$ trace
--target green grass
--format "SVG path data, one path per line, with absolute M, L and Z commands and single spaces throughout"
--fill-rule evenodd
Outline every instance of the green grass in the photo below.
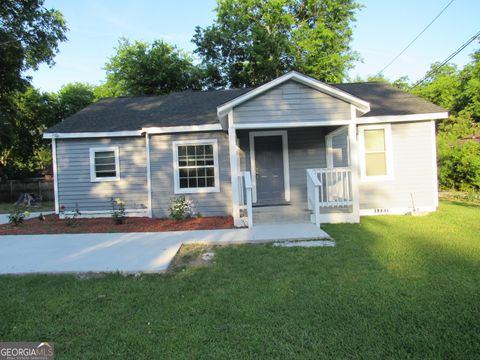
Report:
M 23 209 L 30 212 L 52 211 L 54 211 L 55 206 L 53 202 L 40 202 L 40 203 L 33 205 L 29 207 L 21 206 L 17 206 L 12 203 L 0 203 L 0 214 L 9 214 L 13 212 L 17 209 Z
M 0 277 L 0 337 L 2 341 L 45 340 L 54 342 L 58 359 L 107 359 L 114 358 L 157 359 L 294 358 L 315 359 L 330 358 L 397 359 L 479 358 L 480 351 L 480 206 L 443 201 L 439 212 L 425 217 L 372 217 L 362 219 L 361 225 L 329 225 L 324 228 L 338 240 L 336 248 L 275 248 L 269 245 L 225 247 L 216 249 L 216 263 L 205 267 L 191 268 L 166 275 L 145 275 L 138 277 L 107 276 L 103 278 L 78 280 L 71 276 L 44 276 Z

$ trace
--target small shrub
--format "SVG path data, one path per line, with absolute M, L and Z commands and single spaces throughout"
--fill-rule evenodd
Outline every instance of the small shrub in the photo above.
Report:
M 73 211 L 72 215 L 64 215 L 64 218 L 66 221 L 67 226 L 72 227 L 73 227 L 77 226 L 78 222 L 78 219 L 77 219 L 81 214 L 80 210 L 79 209 L 78 204 L 77 202 Z M 61 205 L 60 210 L 63 214 L 65 211 L 65 206 Z
M 185 198 L 185 196 L 181 196 L 177 197 L 173 197 L 171 201 L 171 205 L 169 209 L 170 217 L 173 219 L 178 221 L 193 217 L 195 215 L 195 211 L 193 201 Z
M 119 225 L 124 223 L 126 218 L 125 211 L 125 203 L 119 198 L 115 199 L 111 198 L 112 210 L 112 217 L 114 224 L 115 224 Z
M 28 213 L 20 209 L 16 209 L 13 213 L 9 214 L 8 219 L 9 219 L 9 223 L 13 224 L 14 226 L 18 226 L 22 224 L 23 223 L 25 218 L 28 214 Z

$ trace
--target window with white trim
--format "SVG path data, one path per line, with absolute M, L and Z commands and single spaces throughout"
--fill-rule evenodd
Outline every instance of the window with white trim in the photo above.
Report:
M 389 180 L 393 178 L 392 144 L 391 143 L 391 127 L 388 125 L 376 125 L 361 127 L 360 130 L 360 138 L 362 147 L 361 170 L 362 180 Z
M 119 152 L 118 147 L 101 147 L 97 148 L 90 148 L 90 176 L 92 182 L 109 181 L 116 181 L 120 179 L 119 156 Z
M 178 141 L 173 143 L 174 159 L 174 171 L 175 193 L 188 193 L 211 192 L 219 191 L 218 164 L 217 140 L 200 140 L 186 142 Z

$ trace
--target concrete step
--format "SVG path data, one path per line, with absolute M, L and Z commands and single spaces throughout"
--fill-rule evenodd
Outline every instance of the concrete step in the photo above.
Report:
M 253 218 L 254 224 L 270 224 L 293 223 L 310 223 L 310 212 L 306 209 L 289 205 L 286 206 L 277 206 L 255 207 L 253 209 Z

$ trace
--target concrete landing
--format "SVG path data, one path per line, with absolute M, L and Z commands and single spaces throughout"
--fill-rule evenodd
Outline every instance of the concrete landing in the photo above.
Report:
M 280 224 L 278 225 L 259 225 L 251 229 L 205 230 L 199 231 L 186 231 L 146 233 L 69 234 L 47 235 L 16 235 L 0 236 L 0 274 L 49 273 L 104 272 L 124 272 L 128 273 L 145 272 L 161 272 L 165 271 L 182 244 L 233 244 L 296 240 L 329 239 L 328 234 L 311 224 Z

